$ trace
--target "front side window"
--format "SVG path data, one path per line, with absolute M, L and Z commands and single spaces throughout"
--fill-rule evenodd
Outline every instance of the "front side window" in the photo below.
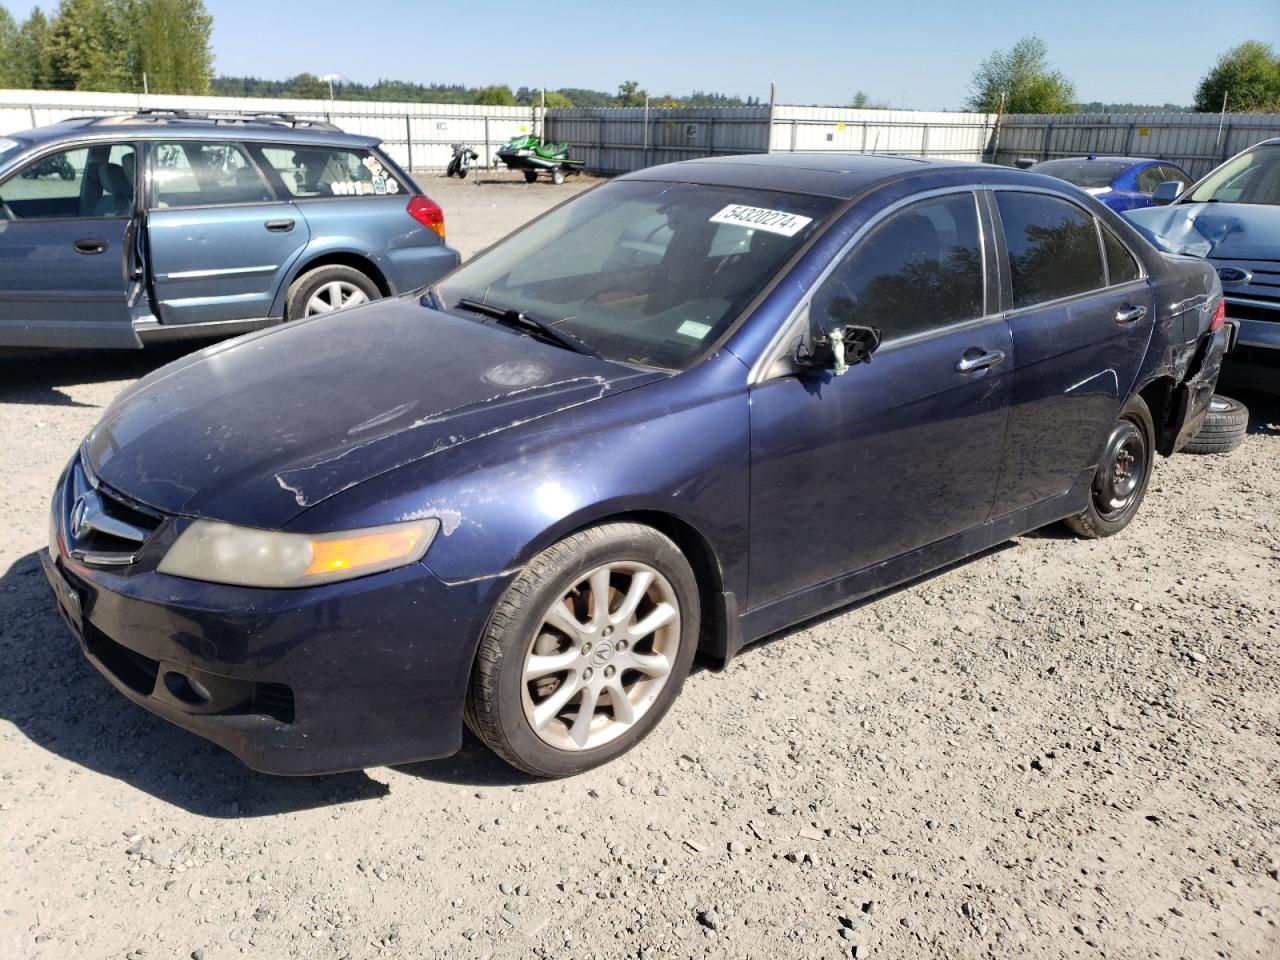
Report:
M 479 302 L 491 310 L 513 310 L 540 321 L 610 360 L 668 369 L 684 369 L 727 330 L 839 204 L 832 198 L 765 190 L 656 181 L 619 180 L 596 189 L 556 209 L 452 273 L 434 291 L 444 309 L 487 323 L 503 324 L 461 301 Z
M 152 149 L 152 203 L 157 208 L 184 207 L 228 204 L 269 202 L 275 199 L 262 176 L 239 145 L 226 142 L 177 141 L 156 143 Z
M 67 218 L 113 218 L 130 216 L 133 210 L 136 174 L 136 150 L 132 144 L 101 144 L 74 148 L 47 155 L 29 163 L 0 185 L 0 219 L 29 220 Z
M 1165 178 L 1165 169 L 1157 165 L 1148 167 L 1141 171 L 1136 180 L 1138 192 L 1150 196 Z
M 1280 144 L 1269 144 L 1256 147 L 1230 160 L 1207 177 L 1188 198 L 1190 202 L 1226 202 L 1280 205 Z
M 1021 308 L 1102 288 L 1105 284 L 1102 257 L 1094 218 L 1070 202 L 1053 196 L 1001 190 L 995 193 L 1008 251 L 1014 308 Z
M 819 287 L 810 304 L 810 322 L 826 329 L 850 324 L 880 328 L 883 341 L 917 334 L 983 315 L 983 257 L 975 195 L 967 192 L 921 201 L 892 214 L 869 232 Z
M 257 148 L 265 165 L 274 169 L 288 192 L 296 198 L 308 198 L 338 196 L 381 196 L 407 192 L 406 188 L 376 154 L 368 150 L 307 145 L 271 145 Z

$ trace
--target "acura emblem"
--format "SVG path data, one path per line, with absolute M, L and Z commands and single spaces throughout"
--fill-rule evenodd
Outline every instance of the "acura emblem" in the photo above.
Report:
M 72 534 L 75 539 L 81 539 L 89 533 L 91 528 L 85 521 L 87 510 L 86 494 L 76 498 L 70 517 L 70 526 Z
M 1245 283 L 1249 282 L 1252 278 L 1252 273 L 1245 269 L 1227 266 L 1218 268 L 1217 272 L 1222 283 L 1231 285 Z

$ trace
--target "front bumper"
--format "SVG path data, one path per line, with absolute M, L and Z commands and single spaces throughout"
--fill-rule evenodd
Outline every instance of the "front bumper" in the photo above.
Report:
M 475 646 L 497 580 L 450 586 L 420 563 L 374 576 L 302 590 L 263 590 L 198 582 L 156 573 L 142 554 L 136 569 L 91 568 L 67 553 L 61 482 L 53 520 L 53 546 L 41 559 L 62 612 L 90 662 L 126 697 L 160 716 L 229 750 L 251 768 L 273 774 L 318 774 L 448 756 L 461 745 L 463 700 Z

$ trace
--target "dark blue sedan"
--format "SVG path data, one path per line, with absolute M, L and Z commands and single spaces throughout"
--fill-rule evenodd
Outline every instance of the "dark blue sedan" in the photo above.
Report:
M 626 175 L 558 207 L 423 292 L 227 341 L 153 373 L 116 399 L 56 484 L 46 569 L 61 608 L 89 658 L 125 696 L 270 772 L 301 774 L 407 761 L 455 752 L 465 723 L 507 762 L 539 776 L 568 775 L 616 757 L 652 730 L 677 696 L 696 653 L 722 666 L 746 643 L 1060 519 L 1085 538 L 1115 534 L 1132 520 L 1150 483 L 1154 455 L 1174 452 L 1203 420 L 1224 348 L 1221 286 L 1204 261 L 1160 255 L 1114 213 L 1057 180 L 1012 169 L 887 157 L 776 155 L 690 161 Z
M 1030 170 L 1069 182 L 1091 194 L 1108 207 L 1118 212 L 1152 206 L 1154 192 L 1161 183 L 1177 181 L 1180 193 L 1193 179 L 1178 165 L 1170 161 L 1120 157 L 1099 157 L 1092 155 L 1087 157 L 1049 160 L 1033 165 Z

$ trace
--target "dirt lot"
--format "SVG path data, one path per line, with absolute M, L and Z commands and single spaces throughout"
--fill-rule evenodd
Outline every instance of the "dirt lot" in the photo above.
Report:
M 0 359 L 0 454 L 8 491 L 0 507 L 0 865 L 0 957 L 87 958 L 661 957 L 1280 957 L 1280 547 L 1280 403 L 1253 397 L 1251 436 L 1235 455 L 1163 461 L 1140 518 L 1119 538 L 1087 543 L 1047 529 L 885 596 L 750 647 L 725 674 L 695 673 L 658 735 L 612 766 L 563 782 L 529 782 L 494 760 L 472 740 L 451 760 L 297 781 L 252 774 L 228 755 L 130 705 L 85 663 L 57 617 L 36 556 L 46 541 L 46 505 L 56 474 L 116 391 L 177 353 L 53 355 Z M 445 206 L 452 241 L 470 253 L 577 187 L 427 180 L 427 190 Z

